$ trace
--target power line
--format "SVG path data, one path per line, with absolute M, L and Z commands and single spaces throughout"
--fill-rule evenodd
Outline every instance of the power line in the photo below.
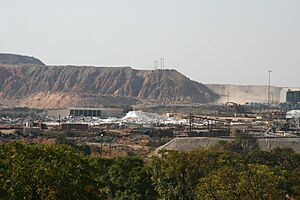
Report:
M 164 62 L 164 58 L 160 58 L 160 61 L 161 69 L 165 69 Z
M 158 68 L 158 61 L 156 59 L 154 62 L 154 69 L 157 70 Z

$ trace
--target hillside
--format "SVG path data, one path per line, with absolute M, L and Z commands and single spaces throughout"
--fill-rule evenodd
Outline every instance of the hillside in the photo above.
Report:
M 200 83 L 191 80 L 175 70 L 136 70 L 129 67 L 114 67 L 60 66 L 36 66 L 10 65 L 0 64 L 0 99 L 3 105 L 38 107 L 43 108 L 56 107 L 79 106 L 97 106 L 108 103 L 113 104 L 133 104 L 139 101 L 158 101 L 169 102 L 171 101 L 208 103 L 216 100 L 219 97 L 207 87 Z
M 228 93 L 229 95 L 229 101 L 232 101 L 238 103 L 243 104 L 246 102 L 257 102 L 266 103 L 267 101 L 267 96 L 268 86 L 260 85 L 239 85 L 219 84 L 207 84 L 208 87 L 216 93 L 219 94 L 220 97 L 218 101 L 219 103 L 223 103 L 227 102 L 228 98 Z M 283 88 L 279 87 L 271 86 L 270 89 L 270 98 L 272 102 L 276 103 L 280 102 L 281 98 L 281 92 Z
M 17 64 L 34 65 L 46 65 L 43 62 L 33 57 L 26 56 L 20 55 L 10 54 L 0 53 L 0 64 L 9 64 L 13 65 Z

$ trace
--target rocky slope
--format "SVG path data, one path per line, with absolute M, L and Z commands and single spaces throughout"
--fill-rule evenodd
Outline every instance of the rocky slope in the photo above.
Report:
M 16 65 L 0 64 L 0 100 L 4 105 L 38 107 L 44 108 L 55 107 L 80 106 L 97 106 L 108 103 L 115 104 L 123 103 L 126 104 L 132 104 L 138 101 L 160 101 L 169 102 L 171 101 L 208 103 L 216 100 L 219 96 L 206 86 L 200 83 L 191 80 L 175 70 L 136 70 L 129 67 L 114 67 L 60 66 L 22 65 Z
M 10 54 L 0 53 L 0 64 L 16 64 L 39 65 L 46 65 L 43 62 L 33 57 L 26 56 L 20 55 Z

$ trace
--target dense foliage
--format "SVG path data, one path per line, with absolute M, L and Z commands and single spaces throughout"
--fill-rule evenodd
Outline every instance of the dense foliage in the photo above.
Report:
M 189 152 L 163 151 L 157 156 L 152 157 L 149 162 L 145 162 L 140 158 L 132 156 L 121 158 L 108 159 L 91 157 L 67 145 L 55 145 L 27 144 L 16 142 L 0 145 L 0 199 L 118 199 L 122 200 L 129 199 L 137 200 L 141 199 L 180 199 L 184 200 L 205 199 L 231 200 L 236 199 L 260 199 L 264 200 L 283 199 L 292 197 L 296 199 L 300 197 L 300 156 L 289 149 L 275 149 L 270 152 L 260 151 L 257 147 L 254 139 L 246 135 L 240 135 L 234 144 L 223 143 L 210 149 L 202 149 Z
M 155 195 L 151 182 L 150 176 L 145 167 L 143 161 L 139 158 L 134 157 L 111 159 L 92 158 L 76 152 L 70 147 L 66 145 L 48 145 L 11 143 L 0 146 L 0 199 L 97 199 L 153 199 Z

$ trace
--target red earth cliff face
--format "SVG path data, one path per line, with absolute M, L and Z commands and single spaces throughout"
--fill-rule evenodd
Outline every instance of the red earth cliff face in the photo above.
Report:
M 113 97 L 119 99 L 114 103 L 134 103 L 139 100 L 177 101 L 185 101 L 202 103 L 206 103 L 214 101 L 218 99 L 218 95 L 204 85 L 189 79 L 180 73 L 174 70 L 135 70 L 129 67 L 115 67 L 111 68 L 101 67 L 56 66 L 26 66 L 6 65 L 0 64 L 0 97 L 3 99 L 13 99 L 19 101 L 23 101 L 24 106 L 30 105 L 35 98 L 37 102 L 45 98 L 55 98 L 54 107 L 62 103 L 67 106 L 73 102 L 76 102 L 75 97 L 79 99 L 85 96 L 93 105 L 93 101 L 97 101 L 101 104 L 101 97 L 103 101 L 107 100 L 112 101 Z M 44 103 L 38 103 L 39 107 L 45 107 Z M 58 103 L 64 99 L 65 97 L 65 101 Z
M 173 101 L 180 102 L 189 102 L 206 103 L 216 101 L 220 97 L 206 86 L 200 83 L 191 80 L 175 70 L 136 70 L 129 67 L 101 67 L 79 66 L 46 66 L 40 61 L 31 57 L 9 58 L 0 55 L 0 104 L 15 106 L 25 106 L 47 108 L 45 107 L 79 106 L 77 105 L 93 106 L 106 103 L 115 104 L 133 104 L 139 101 L 150 101 L 169 102 Z M 18 61 L 26 64 L 13 64 Z M 1 65 L 1 59 L 5 61 Z M 7 64 L 7 60 L 12 63 Z

